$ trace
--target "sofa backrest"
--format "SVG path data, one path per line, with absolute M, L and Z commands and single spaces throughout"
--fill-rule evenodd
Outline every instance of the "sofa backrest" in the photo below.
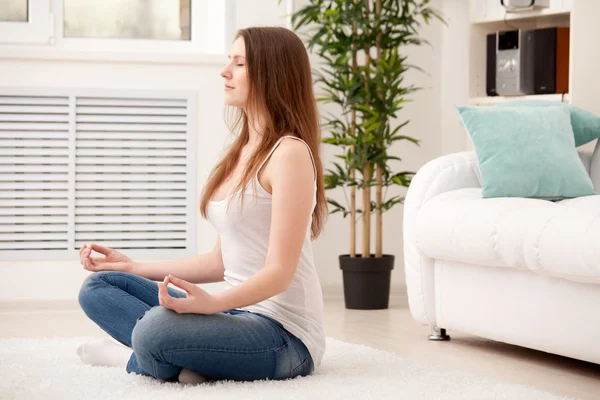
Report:
M 592 181 L 594 185 L 594 190 L 598 193 L 600 193 L 600 140 L 598 140 L 596 144 L 595 150 L 591 158 L 590 167 L 590 176 Z

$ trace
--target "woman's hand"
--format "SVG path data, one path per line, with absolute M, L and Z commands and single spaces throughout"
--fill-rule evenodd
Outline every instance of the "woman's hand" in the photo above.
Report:
M 132 272 L 135 262 L 125 255 L 116 250 L 92 243 L 88 248 L 85 244 L 79 251 L 81 264 L 85 269 L 93 272 L 107 270 L 113 271 Z M 92 250 L 105 255 L 105 257 L 97 257 L 91 258 L 90 255 Z
M 163 281 L 158 283 L 159 289 L 159 304 L 164 307 L 172 310 L 180 314 L 184 313 L 209 314 L 214 314 L 218 312 L 218 304 L 214 296 L 209 294 L 199 287 L 194 284 L 168 274 Z M 187 295 L 187 298 L 176 298 L 169 295 L 167 288 L 169 282 L 185 291 Z

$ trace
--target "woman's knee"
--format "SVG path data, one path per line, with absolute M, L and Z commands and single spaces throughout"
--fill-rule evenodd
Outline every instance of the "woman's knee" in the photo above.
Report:
M 176 313 L 162 306 L 155 306 L 148 310 L 138 319 L 132 332 L 131 341 L 138 365 L 152 376 L 156 378 L 168 380 L 176 376 L 182 368 L 172 364 L 169 355 L 169 348 L 173 346 L 174 342 L 172 337 L 169 333 L 174 323 L 173 317 Z
M 161 306 L 155 306 L 146 311 L 137 321 L 132 333 L 132 348 L 137 353 L 154 353 L 165 345 L 166 334 L 173 318 L 173 311 Z
M 98 288 L 101 284 L 105 283 L 103 276 L 109 271 L 101 271 L 97 272 L 94 272 L 88 275 L 83 282 L 80 288 L 78 296 L 78 301 L 81 307 L 84 307 L 88 299 L 93 291 Z
M 116 279 L 127 273 L 119 271 L 96 271 L 89 274 L 83 282 L 80 289 L 79 294 L 79 301 L 80 305 L 85 299 L 91 293 L 95 290 L 107 284 L 116 285 Z

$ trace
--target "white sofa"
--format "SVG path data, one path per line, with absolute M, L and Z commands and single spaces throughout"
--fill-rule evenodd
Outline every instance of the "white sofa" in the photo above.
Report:
M 463 152 L 440 157 L 424 165 L 416 174 L 406 196 L 404 223 L 404 248 L 405 270 L 410 310 L 416 321 L 431 326 L 435 333 L 430 339 L 446 339 L 445 330 L 452 330 L 600 364 L 600 194 L 555 202 L 522 198 L 482 199 L 481 179 L 475 152 Z M 593 153 L 578 152 L 594 184 L 596 192 L 600 192 L 600 142 Z

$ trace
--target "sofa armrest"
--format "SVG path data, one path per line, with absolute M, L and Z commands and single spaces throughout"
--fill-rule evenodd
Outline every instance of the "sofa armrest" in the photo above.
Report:
M 481 178 L 475 151 L 449 154 L 439 157 L 429 162 L 419 169 L 412 181 L 408 190 L 404 204 L 403 231 L 404 265 L 409 305 L 412 314 L 415 320 L 428 325 L 437 326 L 435 308 L 434 271 L 434 260 L 424 255 L 419 249 L 416 240 L 416 218 L 421 207 L 432 198 L 442 193 L 463 188 L 481 187 Z
M 590 158 L 590 176 L 594 186 L 594 190 L 600 193 L 600 140 L 597 140 L 596 146 L 592 156 Z

